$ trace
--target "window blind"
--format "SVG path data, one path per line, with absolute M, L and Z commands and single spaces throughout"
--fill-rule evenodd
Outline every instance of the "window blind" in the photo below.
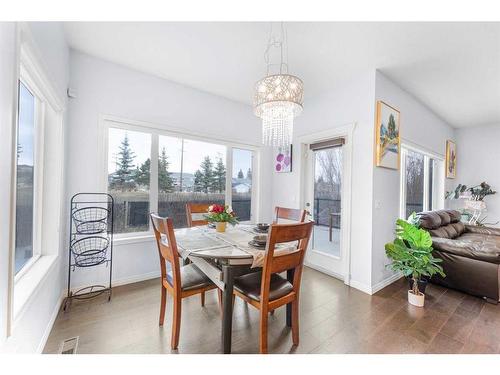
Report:
M 345 138 L 342 137 L 329 140 L 319 142 L 310 144 L 310 149 L 314 151 L 330 148 L 343 146 L 345 143 Z

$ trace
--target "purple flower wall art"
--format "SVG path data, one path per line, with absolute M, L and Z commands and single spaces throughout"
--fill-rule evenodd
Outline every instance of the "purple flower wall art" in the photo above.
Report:
M 277 149 L 276 156 L 274 161 L 275 165 L 275 171 L 278 173 L 288 173 L 292 171 L 292 145 L 286 147 L 280 147 Z

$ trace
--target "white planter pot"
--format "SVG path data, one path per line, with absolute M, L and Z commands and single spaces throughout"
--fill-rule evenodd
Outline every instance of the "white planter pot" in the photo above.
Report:
M 414 294 L 410 289 L 408 292 L 408 302 L 412 305 L 419 307 L 423 307 L 424 305 L 425 295 L 421 293 L 422 294 L 418 295 Z

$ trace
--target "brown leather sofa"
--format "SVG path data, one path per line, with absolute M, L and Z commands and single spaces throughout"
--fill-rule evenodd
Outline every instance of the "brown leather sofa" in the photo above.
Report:
M 432 236 L 434 250 L 433 254 L 443 260 L 442 264 L 446 277 L 434 276 L 431 282 L 455 289 L 484 298 L 489 302 L 498 303 L 499 299 L 500 279 L 500 228 L 481 227 L 465 224 L 460 221 L 461 215 L 459 211 L 451 210 L 440 210 L 436 211 L 423 212 L 419 214 L 421 228 L 426 229 Z

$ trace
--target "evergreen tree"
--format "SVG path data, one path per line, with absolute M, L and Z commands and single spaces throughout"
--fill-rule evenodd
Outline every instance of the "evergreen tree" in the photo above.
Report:
M 169 165 L 168 158 L 166 154 L 166 150 L 167 149 L 163 148 L 158 162 L 158 185 L 159 191 L 168 192 L 173 192 L 174 188 L 174 183 L 171 174 L 168 170 Z
M 143 186 L 145 186 L 149 188 L 150 184 L 150 172 L 151 162 L 149 158 L 139 167 L 137 167 L 135 174 L 135 181 L 138 185 Z
M 112 179 L 110 186 L 112 189 L 123 190 L 133 190 L 136 186 L 134 179 L 135 170 L 133 170 L 133 162 L 135 158 L 135 153 L 131 149 L 128 138 L 128 134 L 125 134 L 124 138 L 119 147 L 119 150 L 117 164 L 117 171 L 113 174 Z
M 203 175 L 200 170 L 197 170 L 194 175 L 194 191 L 197 192 L 202 192 L 203 190 L 202 182 L 203 178 Z
M 219 158 L 215 167 L 214 172 L 214 182 L 213 191 L 217 191 L 217 192 L 221 193 L 225 191 L 226 173 L 226 169 L 224 164 L 221 158 Z
M 242 169 L 240 169 L 237 176 L 238 179 L 243 179 L 244 177 L 244 175 Z
M 390 114 L 388 124 L 388 132 L 389 136 L 391 139 L 396 137 L 397 136 L 396 131 L 396 126 L 395 119 L 393 114 Z
M 253 179 L 252 178 L 252 171 L 250 167 L 247 172 L 247 177 L 245 177 L 249 180 Z
M 201 187 L 203 192 L 207 193 L 213 190 L 214 182 L 214 177 L 213 164 L 209 156 L 206 156 L 200 165 L 202 178 L 201 179 Z

